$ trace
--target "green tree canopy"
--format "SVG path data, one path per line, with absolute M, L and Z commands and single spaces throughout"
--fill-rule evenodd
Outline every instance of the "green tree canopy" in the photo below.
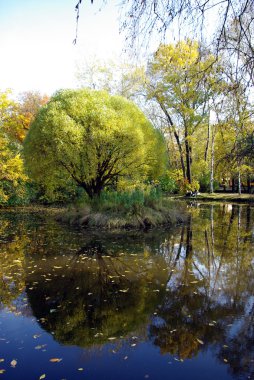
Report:
M 64 188 L 69 184 L 82 187 L 90 197 L 100 194 L 105 187 L 116 185 L 119 178 L 122 177 L 134 180 L 154 179 L 161 174 L 165 164 L 165 144 L 161 135 L 151 124 L 134 104 L 122 97 L 116 96 L 111 96 L 106 92 L 84 89 L 80 90 L 63 90 L 56 93 L 47 104 L 40 111 L 30 129 L 24 143 L 24 151 L 26 164 L 31 177 L 37 182 L 44 185 L 49 189 Z
M 0 92 L 0 204 L 6 203 L 11 196 L 18 190 L 22 191 L 22 187 L 19 188 L 20 183 L 24 182 L 27 178 L 24 172 L 22 159 L 20 153 L 20 147 L 12 137 L 15 133 L 17 125 L 16 109 L 17 105 L 10 97 L 10 91 L 6 91 L 4 92 Z
M 160 45 L 149 64 L 148 73 L 148 98 L 152 99 L 159 105 L 167 120 L 169 133 L 174 137 L 178 150 L 180 158 L 183 176 L 190 184 L 192 181 L 192 166 L 194 155 L 194 143 L 197 130 L 204 127 L 208 119 L 208 111 L 209 99 L 212 94 L 216 93 L 218 76 L 215 71 L 215 57 L 206 51 L 202 51 L 202 47 L 195 41 L 187 40 L 176 44 Z

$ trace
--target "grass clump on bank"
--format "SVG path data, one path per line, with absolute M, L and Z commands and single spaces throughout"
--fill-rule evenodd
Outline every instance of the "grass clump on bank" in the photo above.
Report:
M 186 218 L 184 208 L 180 203 L 171 201 L 163 197 L 159 189 L 155 188 L 150 188 L 145 190 L 136 189 L 130 192 L 125 191 L 121 192 L 103 192 L 99 198 L 86 199 L 84 203 L 69 210 L 66 214 L 61 217 L 61 221 L 66 221 L 72 224 L 78 224 L 87 227 L 101 227 L 106 229 L 145 228 L 154 227 L 167 224 L 172 225 L 183 222 Z

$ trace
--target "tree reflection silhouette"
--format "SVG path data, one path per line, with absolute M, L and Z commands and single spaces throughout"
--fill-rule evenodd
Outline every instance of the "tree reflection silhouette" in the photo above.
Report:
M 252 222 L 254 217 L 254 209 L 250 206 L 218 205 L 196 206 L 190 209 L 190 216 L 186 224 L 173 230 L 139 234 L 123 233 L 119 235 L 87 234 L 79 230 L 72 230 L 54 222 L 29 216 L 25 218 L 2 218 L 0 232 L 1 237 L 0 252 L 1 275 L 3 280 L 0 290 L 2 304 L 8 306 L 23 291 L 25 283 L 28 297 L 34 315 L 44 329 L 54 335 L 55 339 L 62 344 L 83 346 L 89 349 L 113 341 L 119 344 L 134 335 L 144 341 L 148 339 L 164 353 L 169 353 L 180 360 L 196 357 L 199 352 L 208 350 L 237 377 L 253 378 L 254 336 L 253 330 L 254 242 Z
M 79 250 L 79 255 L 75 254 L 68 260 L 61 262 L 61 266 L 57 267 L 57 274 L 51 276 L 50 281 L 41 280 L 36 287 L 31 289 L 35 276 L 38 280 L 38 273 L 28 276 L 27 292 L 30 304 L 37 319 L 41 321 L 43 328 L 52 333 L 59 342 L 66 344 L 73 344 L 88 347 L 95 344 L 101 344 L 107 342 L 109 338 L 116 338 L 125 337 L 128 333 L 136 331 L 148 323 L 148 318 L 162 298 L 165 291 L 165 282 L 167 278 L 167 273 L 161 270 L 164 259 L 159 256 L 151 257 L 148 261 L 146 255 L 130 255 L 123 252 L 115 256 L 106 255 L 105 248 L 100 252 L 100 245 L 93 246 L 91 243 Z M 48 260 L 37 264 L 43 270 L 52 264 Z

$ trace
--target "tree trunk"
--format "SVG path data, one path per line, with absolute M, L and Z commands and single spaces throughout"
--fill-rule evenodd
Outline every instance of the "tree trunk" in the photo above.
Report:
M 186 153 L 185 151 L 186 163 L 186 177 L 189 183 L 191 184 L 192 182 L 191 163 L 191 147 L 188 140 L 189 135 L 188 137 L 187 127 L 185 127 L 185 147 Z
M 233 177 L 232 179 L 232 192 L 236 191 L 235 190 L 235 181 Z
M 241 188 L 241 174 L 239 169 L 238 172 L 238 193 L 240 196 L 242 191 Z
M 90 199 L 92 199 L 96 197 L 100 197 L 101 193 L 103 189 L 103 185 L 102 184 L 98 182 L 93 181 L 90 183 L 83 183 L 80 185 L 86 192 Z
M 251 192 L 251 183 L 250 176 L 248 173 L 247 182 L 247 190 L 250 195 Z
M 211 147 L 211 162 L 210 179 L 210 193 L 213 193 L 214 191 L 214 131 L 212 132 Z
M 170 126 L 174 135 L 178 148 L 180 156 L 181 167 L 182 169 L 183 177 L 186 178 L 186 171 L 184 161 L 184 157 L 182 147 L 179 136 L 175 128 L 175 126 L 172 119 L 165 106 L 159 101 L 157 97 L 156 98 L 156 99 L 158 102 L 168 121 L 168 125 Z
M 205 154 L 204 159 L 206 163 L 208 158 L 208 154 L 210 139 L 210 121 L 208 120 L 207 136 L 206 148 L 205 149 Z

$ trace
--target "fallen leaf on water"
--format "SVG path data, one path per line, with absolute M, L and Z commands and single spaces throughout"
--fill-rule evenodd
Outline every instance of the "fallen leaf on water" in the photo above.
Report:
M 202 344 L 203 346 L 204 342 L 203 341 L 197 338 L 196 341 L 197 339 L 198 343 Z
M 228 360 L 224 358 L 223 360 L 226 364 L 228 361 Z
M 0 358 L 0 362 L 4 362 L 4 359 L 2 358 Z
M 50 362 L 56 363 L 57 362 L 61 362 L 62 360 L 62 358 L 52 358 L 51 357 Z
M 17 360 L 13 359 L 10 364 L 11 364 L 12 367 L 15 368 L 17 364 Z
M 0 369 L 0 374 L 2 374 L 7 370 L 4 369 Z
M 124 360 L 127 360 L 128 358 L 128 356 L 126 356 L 125 355 Z
M 117 338 L 115 337 L 109 337 L 108 340 L 115 340 Z
M 79 371 L 83 371 L 85 369 L 81 368 L 78 368 Z
M 39 378 L 39 380 L 45 379 L 46 375 L 47 374 L 42 374 Z
M 48 344 L 44 344 L 42 345 L 38 345 L 34 348 L 37 350 L 39 350 L 46 347 L 47 345 Z

